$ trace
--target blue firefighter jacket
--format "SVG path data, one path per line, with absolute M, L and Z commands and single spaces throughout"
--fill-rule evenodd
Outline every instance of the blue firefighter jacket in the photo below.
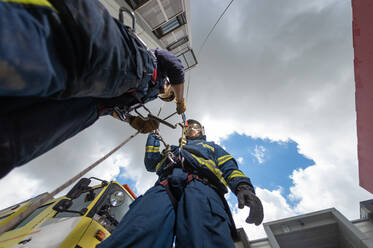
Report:
M 180 154 L 187 160 L 188 164 L 192 167 L 193 173 L 208 175 L 208 180 L 220 188 L 223 187 L 226 189 L 227 185 L 234 193 L 239 183 L 246 183 L 252 186 L 250 179 L 239 170 L 237 163 L 233 157 L 218 145 L 213 142 L 207 142 L 203 136 L 203 138 L 194 140 L 187 140 L 187 144 L 182 147 L 181 152 L 179 146 L 171 146 L 171 152 L 176 156 Z M 161 180 L 167 176 L 167 170 L 165 170 L 170 162 L 166 155 L 160 152 L 160 145 L 159 138 L 153 134 L 150 134 L 147 139 L 144 162 L 147 170 L 151 172 L 156 172 L 160 179 Z
M 156 57 L 136 39 L 122 23 L 112 17 L 100 2 L 96 0 L 0 0 L 0 106 L 0 178 L 16 167 L 21 165 L 46 152 L 94 123 L 100 115 L 110 113 L 101 111 L 107 106 L 112 107 L 120 103 L 124 108 L 137 103 L 139 99 L 143 102 L 147 102 L 157 97 L 165 76 L 169 76 L 171 84 L 183 83 L 184 79 L 183 67 L 180 61 L 173 61 L 157 65 Z M 154 51 L 158 58 L 168 57 L 167 51 Z

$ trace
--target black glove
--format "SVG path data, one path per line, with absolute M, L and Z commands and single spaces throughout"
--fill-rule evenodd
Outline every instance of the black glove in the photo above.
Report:
M 263 208 L 262 204 L 260 200 L 255 194 L 255 192 L 253 188 L 248 184 L 244 183 L 240 183 L 237 187 L 236 190 L 236 194 L 238 201 L 238 206 L 241 210 L 245 205 L 249 207 L 250 209 L 250 213 L 247 219 L 246 218 L 246 222 L 251 224 L 253 223 L 256 225 L 260 225 L 262 222 L 264 217 Z

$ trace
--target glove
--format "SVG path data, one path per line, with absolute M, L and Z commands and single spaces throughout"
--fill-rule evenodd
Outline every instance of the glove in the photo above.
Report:
M 148 133 L 158 129 L 159 125 L 159 121 L 151 119 L 145 120 L 142 119 L 138 116 L 137 116 L 133 118 L 129 122 L 132 127 L 137 130 L 141 133 Z
M 117 113 L 116 112 L 112 112 L 111 115 L 112 117 L 116 119 L 121 120 Z
M 240 183 L 237 187 L 236 190 L 236 194 L 238 201 L 238 206 L 241 210 L 245 205 L 249 207 L 250 209 L 250 213 L 246 221 L 248 223 L 258 225 L 262 223 L 264 217 L 263 208 L 262 204 L 260 200 L 255 194 L 254 189 L 248 184 L 244 183 Z
M 184 113 L 186 110 L 186 105 L 184 99 L 182 98 L 181 100 L 177 100 L 176 103 L 177 107 L 176 108 L 177 113 L 180 114 Z

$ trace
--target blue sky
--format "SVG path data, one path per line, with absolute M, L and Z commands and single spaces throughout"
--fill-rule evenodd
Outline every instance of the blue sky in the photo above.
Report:
M 117 177 L 117 181 L 122 184 L 127 184 L 132 190 L 136 195 L 139 195 L 136 189 L 136 181 L 130 178 L 131 177 L 125 177 L 120 175 L 124 175 L 126 174 L 126 170 L 122 168 L 120 168 L 120 170 L 119 177 Z M 143 165 L 144 170 L 146 170 L 145 167 L 145 165 Z
M 314 164 L 314 161 L 298 153 L 298 144 L 290 139 L 286 142 L 276 142 L 266 139 L 253 138 L 249 136 L 234 133 L 226 139 L 221 141 L 221 145 L 239 162 L 239 167 L 244 173 L 250 177 L 254 186 L 274 190 L 280 188 L 282 189 L 282 195 L 287 199 L 289 204 L 293 206 L 294 202 L 290 202 L 287 196 L 290 192 L 288 187 L 292 186 L 292 181 L 289 176 L 291 175 L 293 170 L 307 167 Z

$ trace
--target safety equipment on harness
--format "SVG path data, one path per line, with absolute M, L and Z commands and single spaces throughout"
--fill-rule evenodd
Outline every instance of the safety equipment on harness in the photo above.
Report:
M 137 130 L 141 133 L 148 133 L 153 131 L 159 128 L 159 123 L 157 120 L 151 119 L 145 120 L 138 116 L 135 117 L 131 116 L 129 118 L 129 122 L 132 127 Z
M 185 130 L 185 134 L 186 138 L 191 139 L 197 139 L 203 136 L 204 136 L 204 129 L 202 125 L 197 121 L 192 119 L 188 119 L 190 120 L 187 120 L 187 124 Z
M 158 97 L 162 100 L 166 102 L 170 102 L 174 100 L 175 98 L 175 93 L 173 89 L 170 84 L 166 84 L 164 88 L 164 92 L 159 94 L 158 93 Z
M 187 140 L 184 138 L 180 138 L 179 141 L 179 146 L 181 147 L 186 145 L 187 144 Z
M 186 104 L 184 98 L 177 100 L 176 103 L 177 107 L 176 110 L 178 114 L 181 114 L 185 112 L 186 110 Z
M 247 223 L 255 223 L 255 225 L 258 225 L 262 223 L 264 215 L 263 211 L 263 207 L 261 202 L 259 198 L 255 195 L 255 192 L 253 188 L 248 184 L 244 183 L 240 183 L 237 187 L 236 189 L 236 193 L 238 201 L 238 206 L 241 210 L 245 205 L 249 207 L 250 207 L 250 213 L 247 219 L 246 220 Z
M 239 240 L 239 236 L 238 236 L 234 220 L 228 204 L 224 196 L 215 185 L 211 183 L 209 179 L 203 176 L 188 172 L 189 173 L 183 172 L 182 168 L 174 168 L 168 177 L 160 182 L 156 183 L 162 185 L 165 189 L 175 210 L 177 209 L 178 202 L 183 191 L 185 186 L 194 180 L 199 181 L 208 186 L 214 189 L 217 193 L 222 201 L 225 210 L 229 218 L 230 227 L 231 235 L 234 240 Z

